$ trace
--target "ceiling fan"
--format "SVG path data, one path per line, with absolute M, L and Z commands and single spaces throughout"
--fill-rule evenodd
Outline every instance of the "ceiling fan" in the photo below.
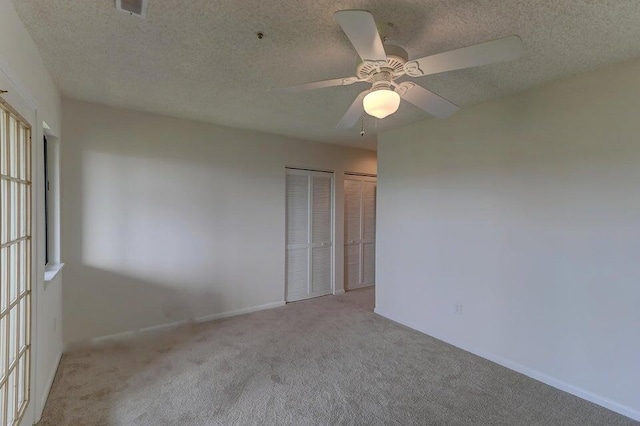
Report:
M 360 93 L 336 127 L 346 129 L 353 127 L 365 111 L 369 115 L 382 119 L 396 112 L 402 98 L 430 114 L 439 118 L 446 118 L 460 108 L 436 94 L 410 81 L 396 82 L 401 76 L 418 77 L 460 69 L 513 60 L 521 56 L 524 50 L 520 37 L 515 35 L 409 61 L 407 52 L 400 47 L 383 43 L 380 37 L 372 13 L 362 10 L 344 10 L 335 12 L 334 16 L 362 60 L 356 69 L 356 76 L 315 82 L 273 90 L 279 93 L 293 93 L 336 86 L 345 86 L 360 82 L 371 83 L 371 88 Z

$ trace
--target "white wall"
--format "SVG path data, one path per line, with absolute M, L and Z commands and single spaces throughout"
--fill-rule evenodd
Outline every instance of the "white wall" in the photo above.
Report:
M 640 182 L 640 62 L 623 64 L 552 84 L 513 97 L 464 109 L 448 120 L 429 120 L 384 134 L 379 141 L 379 169 L 376 312 L 445 341 L 471 351 L 640 420 Z M 462 315 L 455 314 L 455 304 L 463 304 Z
M 376 169 L 376 152 L 298 140 L 64 99 L 63 103 L 65 140 L 61 152 L 63 255 L 65 260 L 64 317 L 64 341 L 72 342 L 184 320 L 282 303 L 284 299 L 285 255 L 285 165 L 336 171 L 336 241 L 342 241 L 343 203 L 342 172 L 349 171 L 374 173 Z M 336 244 L 336 288 L 343 288 L 343 245 Z
M 34 229 L 33 242 L 35 261 L 35 273 L 33 279 L 33 321 L 32 332 L 33 362 L 35 367 L 31 398 L 33 402 L 24 419 L 23 424 L 30 424 L 39 417 L 62 350 L 62 331 L 59 325 L 61 314 L 61 273 L 52 281 L 44 283 L 44 210 L 41 202 L 43 195 L 43 176 L 41 144 L 43 133 L 42 121 L 47 121 L 52 133 L 60 138 L 61 116 L 60 98 L 56 87 L 44 66 L 39 51 L 16 13 L 10 0 L 0 0 L 0 73 L 5 81 L 10 80 L 10 96 L 17 96 L 28 105 L 34 118 L 32 135 L 36 167 L 33 172 L 35 205 L 34 212 L 36 223 Z

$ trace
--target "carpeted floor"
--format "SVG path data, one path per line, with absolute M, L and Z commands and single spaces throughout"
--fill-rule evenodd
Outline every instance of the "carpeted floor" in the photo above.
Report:
M 76 350 L 64 355 L 40 425 L 446 425 L 630 425 L 636 422 L 373 314 L 373 290 L 367 289 L 290 304 L 285 307 L 173 330 L 141 340 Z

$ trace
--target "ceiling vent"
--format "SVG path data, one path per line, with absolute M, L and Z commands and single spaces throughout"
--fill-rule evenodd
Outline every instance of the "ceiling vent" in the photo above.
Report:
M 128 14 L 137 16 L 141 18 L 145 18 L 147 10 L 147 4 L 148 0 L 116 0 L 116 8 L 121 11 L 128 13 Z

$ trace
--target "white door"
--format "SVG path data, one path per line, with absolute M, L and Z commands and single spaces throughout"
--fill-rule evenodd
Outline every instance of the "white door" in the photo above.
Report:
M 289 302 L 331 294 L 333 286 L 333 266 L 332 221 L 333 210 L 332 195 L 333 177 L 331 173 L 291 169 L 287 169 L 286 194 L 286 301 Z
M 41 272 L 38 254 L 43 246 L 35 231 L 39 202 L 37 186 L 32 182 L 38 175 L 36 167 L 38 157 L 35 143 L 42 137 L 36 124 L 36 112 L 34 107 L 20 95 L 21 91 L 13 85 L 0 64 L 0 88 L 9 91 L 0 97 L 0 183 L 0 368 L 0 424 L 34 424 L 37 404 L 33 403 L 34 397 L 36 365 L 31 343 L 39 341 L 31 334 L 36 332 L 37 310 L 33 309 L 42 279 L 36 280 L 36 271 Z
M 376 177 L 346 175 L 344 187 L 345 197 L 345 288 L 349 290 L 375 285 L 375 247 Z

